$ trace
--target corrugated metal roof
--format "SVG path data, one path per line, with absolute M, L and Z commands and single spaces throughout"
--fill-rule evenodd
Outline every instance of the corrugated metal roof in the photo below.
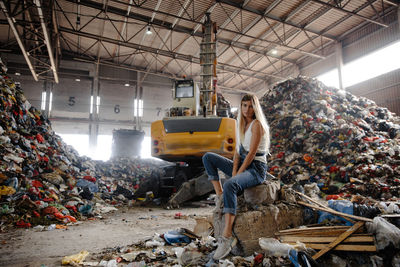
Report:
M 191 71 L 199 76 L 200 66 L 187 61 L 192 57 L 198 58 L 202 19 L 207 11 L 211 11 L 211 18 L 218 26 L 227 29 L 218 31 L 217 38 L 226 41 L 232 40 L 232 46 L 242 58 L 245 65 L 231 48 L 218 57 L 218 62 L 233 65 L 243 69 L 240 73 L 250 83 L 260 80 L 263 73 L 268 74 L 263 79 L 294 62 L 318 56 L 321 52 L 312 52 L 330 43 L 340 36 L 361 24 L 366 23 L 364 19 L 311 0 L 251 0 L 247 1 L 229 0 L 212 1 L 206 0 L 161 0 L 133 1 L 131 8 L 128 0 L 107 0 L 107 15 L 101 12 L 103 8 L 103 0 L 88 0 L 80 2 L 80 24 L 76 30 L 78 4 L 72 0 L 58 0 L 56 5 L 57 17 L 62 36 L 61 45 L 65 51 L 71 50 L 78 55 L 85 51 L 86 55 L 97 56 L 97 51 L 100 46 L 99 56 L 106 59 L 116 55 L 114 62 L 121 62 L 140 47 L 143 51 L 131 56 L 125 63 L 144 68 L 149 62 L 156 61 L 150 68 L 154 71 L 159 71 L 163 62 L 172 62 L 162 70 L 176 74 L 182 72 L 180 68 L 191 64 Z M 375 14 L 383 11 L 381 1 L 371 1 L 375 10 L 364 0 L 345 1 L 344 10 L 354 12 L 367 18 L 382 22 Z M 4 22 L 0 27 L 2 34 L 0 40 L 2 44 L 15 43 L 9 41 L 15 37 L 8 33 L 10 27 L 6 25 L 4 14 L 0 13 L 0 19 Z M 239 84 L 239 88 L 244 85 L 241 78 L 235 77 L 224 86 Z M 274 49 L 277 53 L 274 57 L 283 57 L 277 64 L 271 65 L 277 59 L 271 58 L 271 63 L 265 55 L 271 54 Z M 186 56 L 186 62 L 180 59 L 178 64 L 174 59 L 176 53 Z M 16 17 L 18 28 L 27 27 L 21 20 L 21 14 Z M 155 55 L 160 59 L 156 60 L 149 53 L 160 49 L 163 55 Z M 152 26 L 153 34 L 149 35 L 144 34 L 148 25 Z M 296 48 L 316 55 L 308 55 L 290 48 Z M 386 13 L 389 8 L 395 9 L 391 5 L 382 4 Z M 219 44 L 218 52 L 225 50 L 226 44 Z M 92 45 L 101 38 L 103 45 Z M 261 15 L 265 10 L 269 11 L 264 19 Z M 305 25 L 308 36 L 301 30 Z M 234 75 L 225 70 L 225 76 Z M 334 1 L 322 0 L 333 5 Z M 130 8 L 129 18 L 125 17 Z M 171 26 L 175 27 L 171 35 Z M 308 38 L 314 39 L 314 45 Z M 253 74 L 249 68 L 254 69 Z M 256 71 L 262 70 L 261 74 Z
M 302 2 L 300 1 L 283 1 L 273 9 L 269 14 L 276 17 L 280 18 L 284 18 L 285 17 L 300 3 Z

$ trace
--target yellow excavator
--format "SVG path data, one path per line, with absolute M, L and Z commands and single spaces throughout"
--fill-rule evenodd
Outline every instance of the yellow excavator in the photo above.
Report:
M 210 14 L 206 14 L 206 20 L 203 26 L 203 37 L 200 48 L 201 82 L 200 88 L 192 79 L 176 80 L 173 92 L 173 105 L 167 112 L 166 117 L 151 124 L 151 134 L 152 156 L 174 163 L 176 165 L 165 168 L 165 176 L 161 178 L 160 189 L 166 191 L 170 190 L 175 191 L 180 187 L 179 191 L 170 199 L 169 204 L 176 206 L 194 197 L 203 195 L 212 191 L 212 187 L 205 174 L 201 158 L 207 152 L 214 152 L 232 159 L 236 143 L 236 120 L 230 117 L 230 105 L 217 91 L 216 85 L 217 81 L 216 72 L 216 24 L 210 20 Z

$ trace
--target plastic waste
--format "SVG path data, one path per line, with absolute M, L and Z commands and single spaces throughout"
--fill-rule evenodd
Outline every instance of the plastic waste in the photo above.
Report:
M 259 244 L 261 248 L 265 251 L 267 255 L 272 256 L 280 257 L 283 256 L 288 256 L 290 250 L 294 249 L 294 247 L 293 246 L 288 244 L 282 243 L 278 240 L 273 238 L 259 238 Z
M 191 242 L 191 238 L 186 235 L 182 234 L 182 231 L 178 230 L 171 230 L 173 231 L 169 231 L 163 235 L 163 237 L 166 241 L 168 244 L 173 245 L 171 244 L 189 243 Z
M 62 265 L 75 264 L 82 264 L 82 263 L 89 254 L 89 252 L 84 250 L 76 254 L 68 256 L 65 256 L 62 260 Z
M 388 207 L 387 206 L 386 212 L 390 214 L 397 213 L 395 214 L 400 214 L 400 209 L 398 205 L 392 202 L 391 202 Z
M 340 212 L 348 214 L 353 215 L 353 204 L 351 201 L 345 200 L 329 200 L 328 202 L 328 206 L 333 209 Z M 353 224 L 341 217 L 333 215 L 331 213 L 319 211 L 319 216 L 318 223 L 324 222 L 322 221 L 327 220 L 332 220 L 341 221 L 345 223 L 345 225 L 350 226 Z
M 392 259 L 392 266 L 400 266 L 400 252 L 398 252 Z
M 372 223 L 366 223 L 366 226 L 369 233 L 374 233 L 375 235 L 376 245 L 378 250 L 382 250 L 384 249 L 391 244 L 396 248 L 400 248 L 400 229 L 395 226 L 383 218 L 381 217 L 375 217 Z
M 173 248 L 172 249 L 172 250 L 175 254 L 177 258 L 179 264 L 183 264 L 182 261 L 182 255 L 185 249 L 182 247 L 175 247 Z
M 108 261 L 104 260 L 100 261 L 99 265 L 97 266 L 112 267 L 117 267 L 117 261 L 115 259 L 113 260 Z
M 56 229 L 56 224 L 52 224 L 50 225 L 45 229 L 48 231 L 52 231 Z
M 138 262 L 132 262 L 125 266 L 128 267 L 147 267 L 147 265 L 145 261 L 142 261 Z
M 154 240 L 151 240 L 153 241 L 148 241 L 145 243 L 145 247 L 149 248 L 154 247 L 164 246 L 166 244 L 163 242 L 158 241 Z
M 219 265 L 217 266 L 222 267 L 235 267 L 234 263 L 228 260 L 229 259 L 225 259 L 223 260 L 219 260 Z

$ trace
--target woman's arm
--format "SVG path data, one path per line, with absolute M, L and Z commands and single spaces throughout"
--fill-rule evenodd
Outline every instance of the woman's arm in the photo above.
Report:
M 233 159 L 233 164 L 232 177 L 236 175 L 239 168 L 240 158 L 240 156 L 238 152 L 237 153 L 237 149 L 235 149 L 235 151 Z
M 263 135 L 263 129 L 259 121 L 257 119 L 253 124 L 251 129 L 252 133 L 252 137 L 250 143 L 250 148 L 248 153 L 239 169 L 235 175 L 239 174 L 247 169 L 247 167 L 251 164 L 254 159 L 256 154 Z

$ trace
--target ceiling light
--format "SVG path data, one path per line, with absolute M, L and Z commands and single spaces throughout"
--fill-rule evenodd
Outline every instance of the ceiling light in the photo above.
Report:
M 20 76 L 22 74 L 18 72 L 15 73 L 16 76 Z
M 125 84 L 123 85 L 127 87 L 131 85 L 129 83 L 125 83 Z
M 152 34 L 151 27 L 149 26 L 147 26 L 146 34 L 149 35 L 151 35 Z
M 270 52 L 274 55 L 275 55 L 279 52 L 275 49 L 274 49 Z
M 75 81 L 80 82 L 80 79 L 78 78 L 76 78 Z

